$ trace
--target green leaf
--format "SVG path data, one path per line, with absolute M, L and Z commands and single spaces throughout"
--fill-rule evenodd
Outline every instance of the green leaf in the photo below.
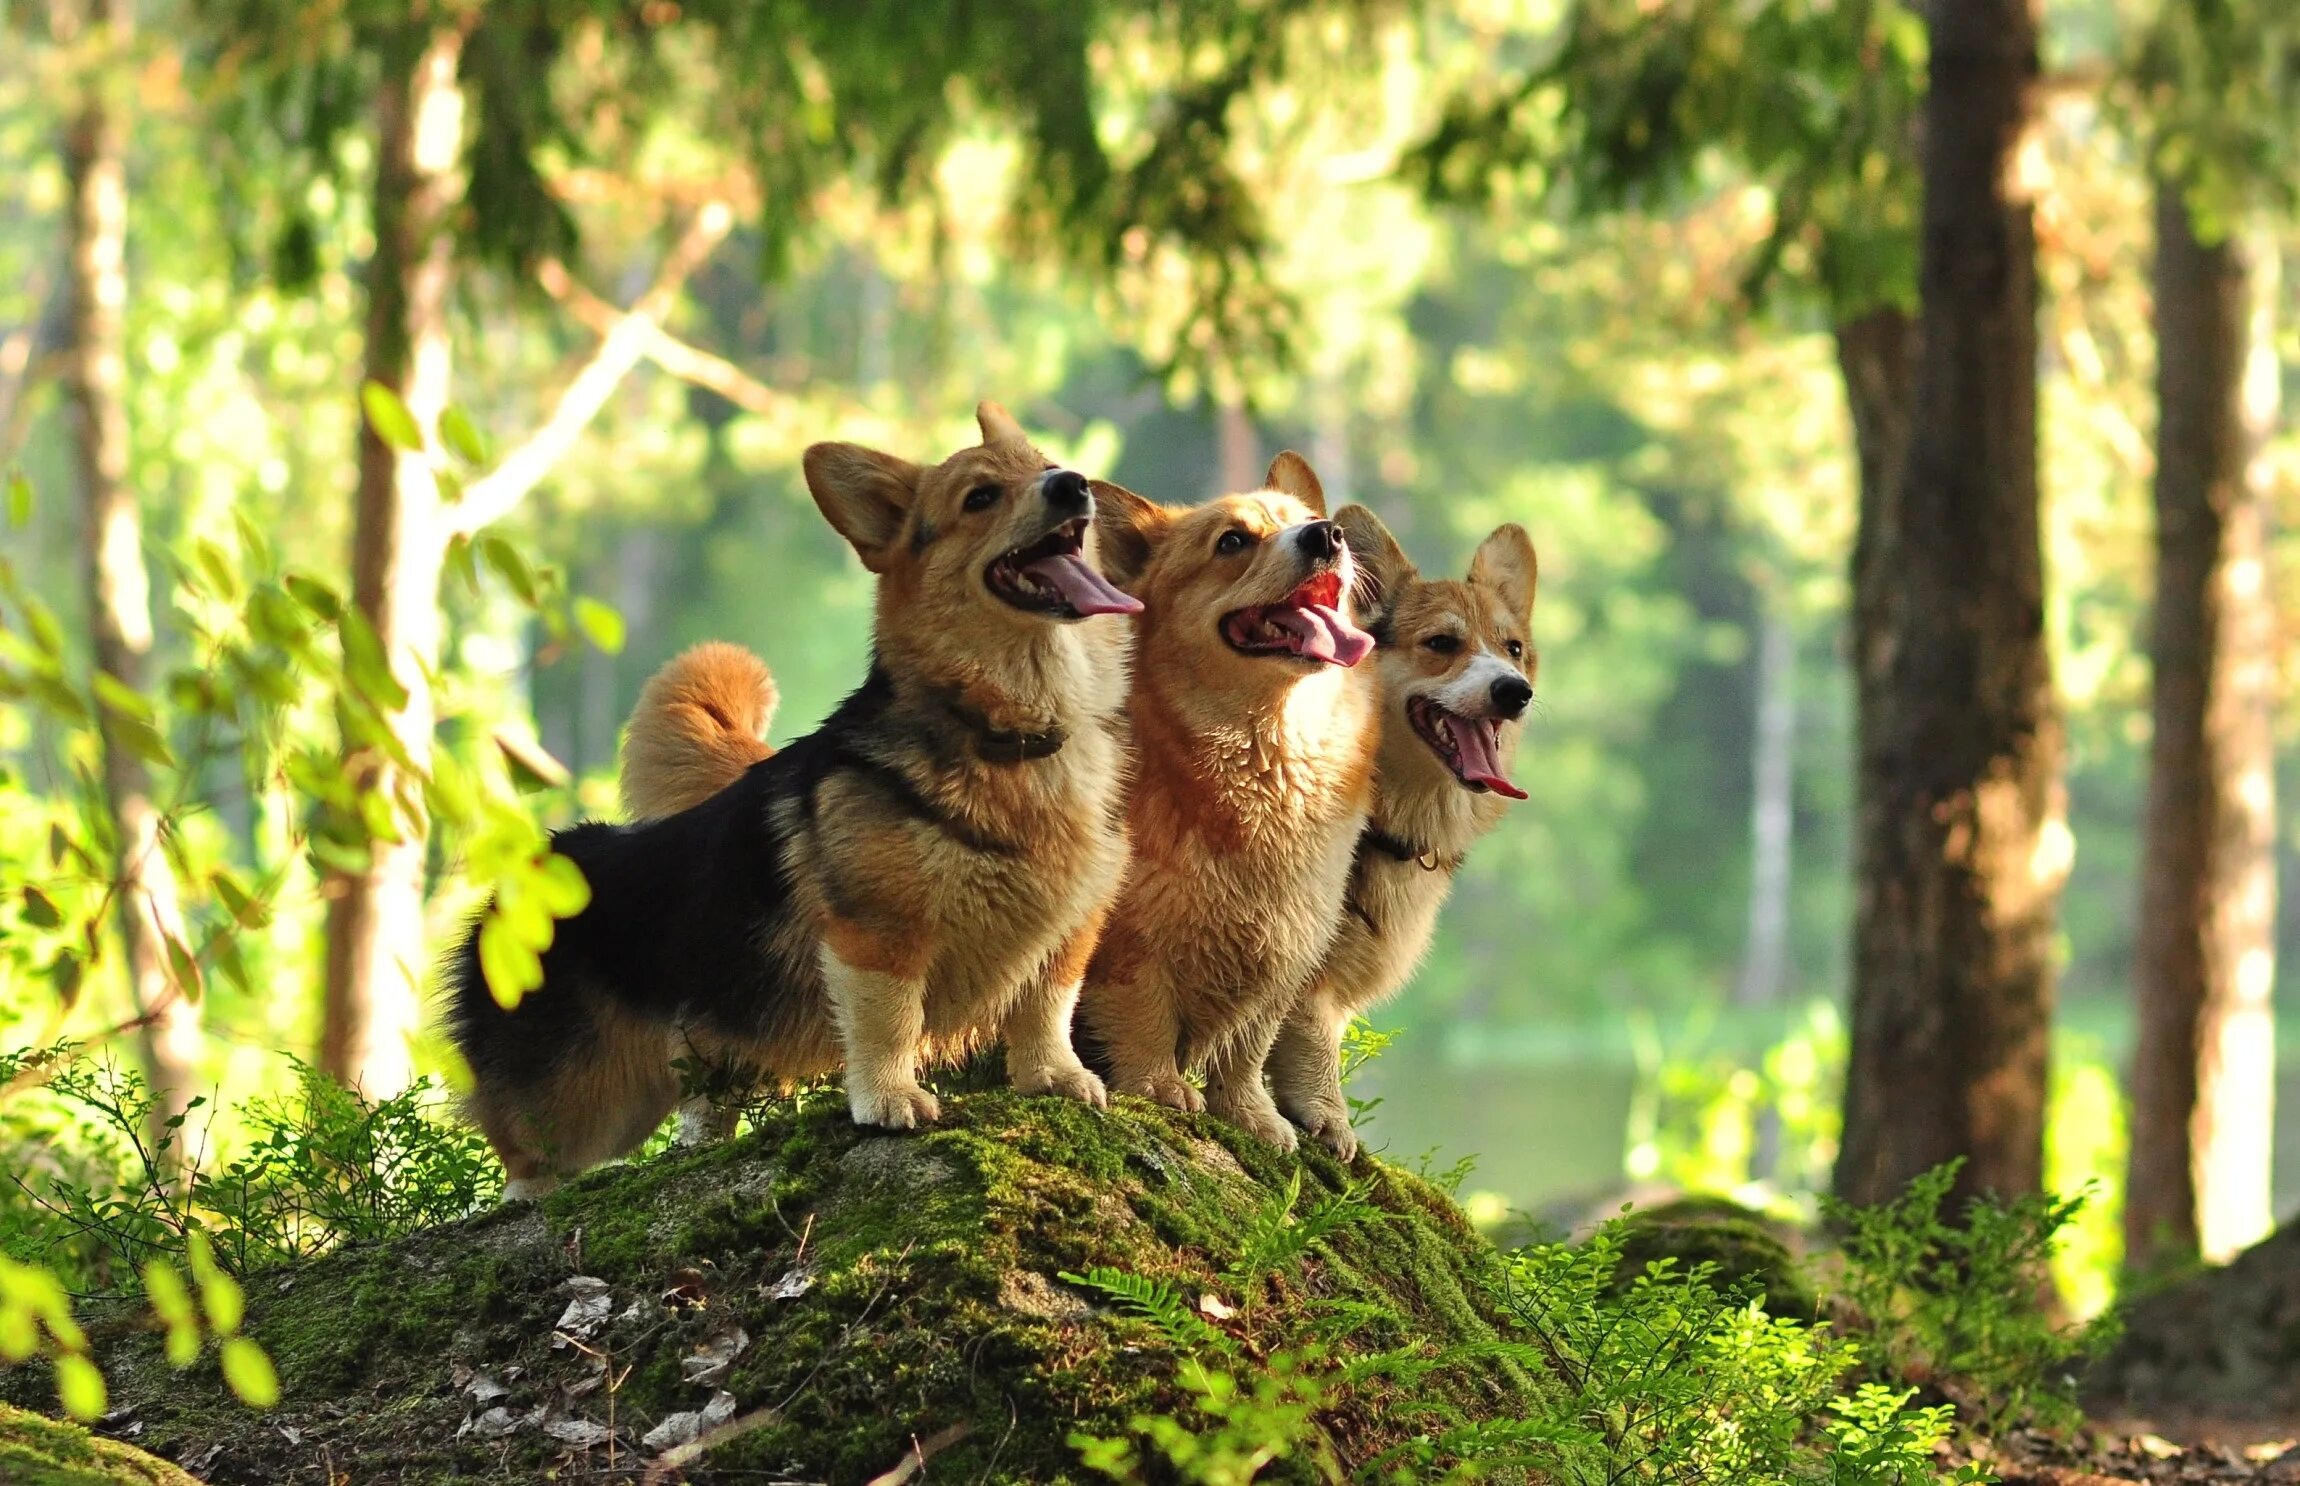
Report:
M 272 919 L 270 905 L 251 896 L 228 869 L 218 869 L 212 880 L 213 888 L 235 923 L 244 928 L 261 929 Z
M 121 717 L 150 721 L 155 715 L 151 701 L 110 674 L 99 670 L 92 675 L 92 687 L 97 698 L 104 707 Z
M 152 1259 L 143 1266 L 146 1293 L 155 1313 L 166 1329 L 165 1353 L 171 1365 L 180 1368 L 188 1367 L 197 1359 L 200 1339 L 197 1313 L 190 1290 L 179 1273 L 164 1260 Z
M 585 596 L 577 596 L 573 603 L 574 617 L 577 624 L 598 649 L 610 655 L 619 654 L 624 646 L 626 634 L 624 621 L 619 612 L 610 606 Z
M 402 451 L 419 452 L 423 449 L 423 437 L 415 419 L 397 393 L 377 382 L 369 381 L 361 388 L 361 399 L 369 424 L 385 443 Z
M 12 527 L 22 529 L 29 524 L 33 503 L 33 491 L 29 479 L 20 471 L 11 471 L 7 481 L 6 498 L 9 522 Z
M 117 741 L 130 753 L 163 771 L 172 771 L 175 766 L 172 752 L 161 734 L 149 721 L 133 718 L 121 718 L 115 721 L 112 732 Z
M 245 1312 L 244 1294 L 239 1284 L 230 1276 L 219 1270 L 213 1270 L 201 1276 L 202 1304 L 212 1331 L 219 1336 L 236 1335 L 243 1321 Z
M 459 407 L 451 405 L 443 410 L 439 423 L 439 432 L 446 445 L 462 459 L 472 465 L 483 465 L 489 457 L 485 441 L 470 420 Z
M 591 901 L 591 891 L 579 865 L 564 855 L 553 853 L 544 858 L 536 880 L 537 896 L 555 920 L 569 918 L 583 911 Z
M 213 587 L 218 596 L 228 601 L 236 601 L 240 595 L 239 575 L 222 546 L 207 537 L 195 539 L 194 550 L 196 562 Z
M 541 964 L 536 952 L 520 941 L 512 925 L 498 914 L 490 914 L 482 926 L 479 945 L 482 973 L 492 997 L 504 1010 L 514 1010 L 526 994 L 541 983 Z
M 320 581 L 301 574 L 290 573 L 281 580 L 285 588 L 302 606 L 320 619 L 330 622 L 336 621 L 342 612 L 341 598 L 332 587 Z
M 67 951 L 58 955 L 47 968 L 47 975 L 62 1006 L 67 1011 L 75 1006 L 86 972 L 85 962 L 75 953 Z
M 51 898 L 39 888 L 26 883 L 19 891 L 25 919 L 35 927 L 52 930 L 60 927 L 63 921 L 61 913 Z
M 269 1408 L 277 1404 L 280 1396 L 279 1380 L 273 1364 L 261 1347 L 248 1338 L 234 1336 L 222 1344 L 219 1360 L 226 1383 L 242 1403 L 257 1409 Z
M 396 712 L 407 704 L 409 693 L 392 673 L 379 638 L 364 614 L 356 609 L 346 608 L 341 613 L 339 627 L 342 641 L 347 678 L 357 693 L 381 712 Z
M 241 542 L 242 550 L 250 564 L 260 571 L 268 572 L 273 567 L 274 551 L 269 539 L 244 508 L 235 506 L 232 512 L 236 530 Z
M 449 542 L 446 559 L 447 571 L 459 579 L 467 590 L 477 592 L 479 581 L 471 538 L 458 532 Z
M 60 720 L 67 723 L 84 725 L 92 720 L 86 703 L 79 694 L 57 677 L 44 673 L 37 673 L 24 677 L 25 687 L 30 696 Z
M 539 601 L 540 591 L 536 577 L 530 566 L 514 546 L 500 535 L 488 533 L 478 537 L 477 544 L 481 558 L 502 577 L 524 603 L 533 608 Z
M 187 1001 L 197 1003 L 203 991 L 203 979 L 196 959 L 176 934 L 163 931 L 162 937 L 172 977 Z
M 80 1421 L 93 1421 L 104 1414 L 109 1396 L 103 1375 L 88 1358 L 76 1353 L 68 1353 L 55 1358 L 54 1377 L 58 1400 L 67 1414 Z

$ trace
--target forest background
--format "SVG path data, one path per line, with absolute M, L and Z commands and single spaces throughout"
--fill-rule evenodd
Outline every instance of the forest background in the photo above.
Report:
M 966 440 L 976 398 L 1004 401 L 1058 458 L 1169 502 L 1250 487 L 1278 448 L 1306 452 L 1333 499 L 1370 503 L 1428 570 L 1455 571 L 1494 523 L 1522 521 L 1541 552 L 1539 703 L 1516 768 L 1530 795 L 1470 858 L 1421 974 L 1376 1020 L 1401 1035 L 1366 1077 L 1376 1146 L 1476 1159 L 1472 1211 L 1576 1214 L 1634 1180 L 1716 1188 L 1795 1205 L 1826 1186 L 1837 1152 L 1857 900 L 1854 566 L 1864 455 L 1846 393 L 1848 327 L 1917 309 L 1914 115 L 1928 48 L 1920 17 L 1891 3 L 1463 4 L 939 7 L 485 6 L 162 5 L 10 5 L 0 36 L 0 469 L 8 470 L 8 704 L 0 712 L 0 1046 L 90 1037 L 143 1069 L 216 1154 L 246 1138 L 235 1110 L 293 1090 L 301 1058 L 383 1093 L 451 1068 L 415 1022 L 429 959 L 545 826 L 611 813 L 617 732 L 650 670 L 694 640 L 734 639 L 767 657 L 782 689 L 776 740 L 807 731 L 864 670 L 869 582 L 805 497 L 798 451 L 833 436 L 931 458 Z M 2101 1186 L 2072 1282 L 2097 1306 L 2118 1266 L 2151 763 L 2158 400 L 2152 283 L 2167 178 L 2202 252 L 2239 247 L 2246 314 L 2237 318 L 2269 622 L 2229 632 L 2283 777 L 2300 761 L 2289 624 L 2300 447 L 2272 410 L 2300 367 L 2281 129 L 2294 41 L 2248 8 L 2054 0 L 2022 178 L 2035 203 L 2044 627 L 2065 740 L 2066 818 L 2044 834 L 2068 870 L 2057 913 L 2047 1183 Z M 87 1170 L 103 1143 L 38 1093 L 0 1106 L 19 1171 Z M 2287 1052 L 2247 1106 L 2255 1146 L 2276 1133 L 2272 1212 L 2300 1209 L 2300 1062 Z M 2300 895 L 2286 893 L 2256 952 L 2300 964 Z M 2300 834 L 2270 800 L 2268 866 L 2290 867 Z

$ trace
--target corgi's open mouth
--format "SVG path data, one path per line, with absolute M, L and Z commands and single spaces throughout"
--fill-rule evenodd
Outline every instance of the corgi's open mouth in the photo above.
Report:
M 1040 540 L 1002 555 L 985 571 L 984 580 L 990 591 L 1014 608 L 1062 619 L 1076 619 L 1092 615 L 1140 613 L 1143 604 L 1113 585 L 1086 560 L 1082 546 L 1089 522 L 1083 518 L 1059 525 Z
M 1375 647 L 1372 637 L 1354 625 L 1341 611 L 1342 584 L 1339 572 L 1329 570 L 1313 576 L 1281 601 L 1236 610 L 1222 617 L 1221 627 L 1225 640 L 1241 653 L 1285 655 L 1353 667 Z
M 1491 791 L 1512 799 L 1525 799 L 1527 794 L 1508 780 L 1499 761 L 1499 720 L 1494 718 L 1468 718 L 1452 712 L 1421 695 L 1408 698 L 1407 713 L 1413 728 L 1464 785 L 1477 792 Z

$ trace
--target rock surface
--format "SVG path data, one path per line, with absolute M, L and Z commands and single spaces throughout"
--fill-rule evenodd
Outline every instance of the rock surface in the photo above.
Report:
M 2125 1311 L 2124 1335 L 2087 1378 L 2088 1407 L 2101 1410 L 2285 1421 L 2300 1432 L 2300 1222 L 2294 1222 L 2220 1268 L 2203 1271 L 2133 1302 Z
M 124 1319 L 98 1342 L 121 1427 L 217 1484 L 353 1481 L 369 1486 L 558 1478 L 868 1482 L 913 1456 L 935 1455 L 930 1480 L 1086 1480 L 1072 1433 L 1126 1434 L 1133 1415 L 1191 1410 L 1175 1382 L 1181 1358 L 1162 1332 L 1062 1276 L 1104 1266 L 1172 1283 L 1254 1360 L 1304 1337 L 1307 1320 L 1349 1302 L 1352 1324 L 1327 1343 L 1337 1355 L 1483 1341 L 1495 1333 L 1478 1275 L 1493 1253 L 1436 1188 L 1379 1162 L 1281 1155 L 1214 1121 L 1127 1101 L 1106 1115 L 1057 1099 L 980 1092 L 946 1101 L 943 1124 L 919 1135 L 861 1133 L 833 1106 L 773 1116 L 736 1143 L 595 1172 L 546 1199 L 248 1279 L 248 1329 L 278 1363 L 285 1397 L 262 1414 L 234 1403 L 210 1360 L 177 1374 L 153 1336 Z M 1517 1417 L 1532 1384 L 1503 1364 L 1472 1364 L 1418 1380 L 1408 1409 L 1379 1382 L 1350 1390 L 1319 1418 L 1328 1446 L 1343 1463 L 1358 1463 L 1444 1418 Z M 1224 1275 L 1299 1173 L 1301 1213 L 1360 1179 L 1374 1211 L 1248 1287 Z M 1280 1461 L 1263 1479 L 1307 1479 L 1307 1461 Z

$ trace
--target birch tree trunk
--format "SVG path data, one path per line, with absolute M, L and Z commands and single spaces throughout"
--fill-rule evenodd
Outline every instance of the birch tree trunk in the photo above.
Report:
M 82 550 L 93 666 L 141 695 L 154 639 L 139 507 L 130 483 L 125 341 L 128 105 L 132 80 L 127 52 L 135 24 L 131 0 L 92 0 L 84 15 L 88 61 L 79 108 L 69 123 L 65 152 L 69 190 L 69 338 L 66 379 L 82 508 Z M 163 1122 L 186 1109 L 206 1053 L 204 1032 L 193 986 L 178 984 L 169 964 L 168 939 L 182 939 L 177 890 L 161 839 L 161 818 L 145 763 L 122 742 L 114 711 L 99 706 L 105 801 L 113 826 L 118 924 L 130 995 L 140 1020 L 138 1048 L 154 1097 L 155 1143 Z
M 2041 1183 L 2055 911 L 2069 852 L 2060 779 L 2061 743 L 2046 637 L 2036 455 L 2036 303 L 2033 213 L 2017 161 L 2033 116 L 2038 68 L 2036 0 L 1933 0 L 1925 137 L 1921 347 L 1909 459 L 1891 528 L 1865 557 L 1889 560 L 1890 588 L 1870 636 L 1884 663 L 1873 723 L 1865 728 L 1857 938 L 1844 1138 L 1835 1184 L 1846 1199 L 1870 1203 L 1896 1196 L 1911 1178 L 1953 1157 L 1966 1157 L 1957 1194 L 2034 1192 Z
M 2268 500 L 2260 451 L 2275 410 L 2277 370 L 2253 257 L 2240 238 L 2200 241 L 2181 185 L 2168 179 L 2157 186 L 2154 288 L 2158 346 L 2157 587 L 2152 644 L 2154 737 L 2144 841 L 2135 987 L 2137 1032 L 2125 1221 L 2127 1262 L 2142 1270 L 2199 1256 L 2218 1262 L 2265 1237 L 2273 1226 L 2271 1187 L 2274 1078 L 2275 793 L 2272 721 L 2276 619 L 2267 571 Z
M 396 392 L 422 429 L 432 429 L 447 401 L 451 367 L 446 313 L 453 247 L 446 220 L 459 192 L 455 173 L 463 134 L 463 100 L 457 80 L 462 34 L 441 28 L 388 67 L 376 100 L 378 156 L 373 198 L 375 245 L 367 276 L 366 378 Z M 425 962 L 422 916 L 427 833 L 420 781 L 373 749 L 353 749 L 344 764 L 359 788 L 397 802 L 398 839 L 373 842 L 366 869 L 330 880 L 322 1068 L 373 1098 L 404 1089 L 411 1076 L 410 1038 L 417 1027 Z M 361 430 L 352 563 L 354 603 L 376 632 L 407 701 L 387 718 L 391 731 L 419 771 L 430 757 L 434 711 L 427 675 L 438 659 L 440 582 L 448 533 L 435 480 L 424 457 L 396 449 L 365 425 Z
M 1785 594 L 1786 579 L 1776 578 L 1760 592 L 1761 613 L 1757 651 L 1757 697 L 1751 820 L 1751 883 L 1744 959 L 1734 995 L 1738 1005 L 1768 1006 L 1779 1000 L 1787 983 L 1788 939 L 1793 867 L 1796 637 Z

